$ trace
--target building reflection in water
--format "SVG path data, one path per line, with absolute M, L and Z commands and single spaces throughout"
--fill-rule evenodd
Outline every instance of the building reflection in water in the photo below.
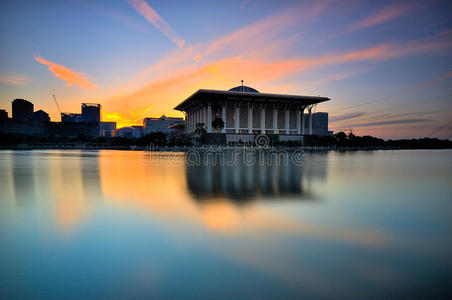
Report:
M 248 232 L 288 232 L 306 235 L 312 235 L 368 244 L 380 243 L 381 238 L 372 233 L 358 231 L 351 229 L 338 229 L 327 225 L 311 224 L 306 218 L 302 221 L 255 200 L 277 201 L 288 200 L 321 199 L 320 189 L 323 185 L 327 175 L 326 168 L 328 159 L 326 155 L 307 155 L 302 166 L 293 163 L 283 164 L 272 163 L 268 164 L 256 163 L 250 166 L 238 157 L 236 163 L 231 165 L 219 165 L 212 161 L 197 165 L 187 164 L 187 153 L 143 153 L 156 160 L 149 165 L 141 153 L 133 151 L 103 151 L 97 152 L 75 151 L 34 151 L 32 152 L 18 152 L 11 155 L 13 166 L 10 172 L 5 172 L 9 164 L 4 164 L 0 176 L 9 177 L 4 186 L 11 186 L 16 209 L 31 207 L 37 212 L 36 218 L 51 222 L 62 233 L 74 233 L 80 225 L 94 217 L 94 206 L 104 208 L 111 212 L 130 214 L 132 212 L 149 214 L 150 219 L 171 228 L 176 224 L 191 224 L 188 230 L 201 226 L 215 233 L 240 234 Z M 101 207 L 96 205 L 102 201 Z M 115 208 L 110 211 L 107 207 Z
M 69 151 L 71 152 L 62 151 L 53 154 L 53 158 L 49 161 L 51 165 L 52 183 L 50 183 L 52 191 L 53 199 L 57 222 L 60 228 L 67 231 L 80 224 L 81 220 L 87 217 L 90 212 L 92 203 L 103 201 L 100 184 L 99 165 L 98 152 Z
M 35 188 L 35 170 L 34 166 L 35 162 L 35 157 L 33 156 L 27 155 L 28 151 L 11 151 L 11 157 L 12 179 L 14 190 L 14 196 L 15 202 L 17 207 L 26 206 L 34 202 L 36 193 Z
M 326 162 L 316 166 L 315 171 L 305 162 L 306 158 L 304 154 L 301 162 L 292 158 L 300 153 L 281 151 L 277 153 L 270 151 L 262 151 L 250 152 L 237 150 L 239 151 L 198 151 L 194 153 L 187 152 L 185 161 L 186 167 L 186 177 L 188 189 L 195 199 L 200 201 L 204 199 L 227 198 L 237 203 L 244 203 L 259 198 L 277 200 L 285 198 L 293 198 L 309 200 L 316 199 L 309 183 L 311 179 L 306 177 L 326 178 Z
M 38 205 L 43 208 L 47 204 L 54 213 L 55 220 L 59 228 L 64 231 L 69 230 L 78 225 L 83 218 L 88 214 L 90 203 L 102 201 L 102 192 L 100 180 L 98 152 L 70 151 L 15 151 L 11 153 L 12 182 L 14 189 L 14 199 L 17 208 Z
M 150 155 L 156 159 L 155 164 L 145 164 L 139 152 L 105 151 L 96 152 L 80 151 L 25 151 L 11 153 L 12 167 L 9 181 L 13 188 L 14 199 L 17 207 L 33 206 L 48 207 L 56 226 L 63 232 L 71 232 L 90 217 L 94 204 L 101 202 L 105 205 L 120 205 L 128 208 L 137 207 L 152 214 L 171 219 L 184 220 L 191 223 L 202 224 L 208 228 L 215 230 L 227 231 L 254 228 L 252 223 L 256 221 L 255 227 L 260 227 L 264 219 L 270 224 L 287 222 L 253 205 L 241 206 L 257 199 L 271 201 L 316 199 L 316 180 L 325 176 L 326 163 L 303 161 L 303 167 L 290 160 L 278 162 L 270 159 L 271 152 L 255 153 L 263 156 L 266 163 L 249 164 L 244 161 L 242 154 L 238 155 L 234 164 L 226 165 L 235 154 L 231 151 L 222 152 L 224 156 L 224 163 L 217 163 L 212 159 L 203 160 L 205 153 L 201 152 L 202 163 L 195 165 L 187 163 L 187 154 L 154 153 Z
M 81 178 L 85 200 L 86 201 L 91 203 L 96 202 L 102 202 L 103 200 L 101 184 L 100 172 L 99 157 L 99 152 L 94 152 L 84 153 L 84 159 L 81 159 L 80 164 Z

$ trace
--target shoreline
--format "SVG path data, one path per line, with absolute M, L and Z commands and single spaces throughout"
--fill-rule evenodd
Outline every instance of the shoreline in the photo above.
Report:
M 159 152 L 185 152 L 193 150 L 205 151 L 210 150 L 228 151 L 239 150 L 256 150 L 261 151 L 278 150 L 297 151 L 295 150 L 308 151 L 369 151 L 392 150 L 447 150 L 452 148 L 411 148 L 389 147 L 379 147 L 375 146 L 365 147 L 348 147 L 326 146 L 275 146 L 266 148 L 253 146 L 226 146 L 222 145 L 184 146 L 154 146 L 150 148 L 146 146 L 135 146 L 131 145 L 123 146 L 97 145 L 85 145 L 81 144 L 73 145 L 38 145 L 20 144 L 18 145 L 0 145 L 0 151 L 3 150 L 85 150 L 89 151 L 106 150 L 136 151 Z

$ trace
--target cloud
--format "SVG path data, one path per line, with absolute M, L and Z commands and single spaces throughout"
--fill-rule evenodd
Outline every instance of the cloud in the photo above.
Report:
M 199 53 L 197 53 L 197 54 L 194 58 L 195 61 L 198 62 L 202 59 L 202 55 Z
M 105 5 L 91 1 L 83 0 L 72 0 L 99 13 L 109 17 L 114 20 L 132 29 L 140 31 L 145 31 L 145 26 L 139 23 L 135 20 L 123 14 L 118 11 L 112 9 L 107 5 Z
M 288 39 L 284 31 L 292 28 L 298 23 L 305 23 L 315 20 L 328 6 L 331 1 L 318 1 L 314 4 L 304 4 L 292 6 L 262 20 L 249 24 L 219 38 L 211 41 L 207 44 L 205 52 L 209 55 L 229 53 L 229 55 L 236 55 L 231 53 L 243 55 L 249 54 L 253 56 L 273 55 L 279 51 L 268 51 L 271 50 L 279 50 L 284 47 L 287 49 L 287 44 L 295 41 L 292 39 Z M 297 34 L 292 37 L 298 40 L 302 34 Z M 282 42 L 286 39 L 286 43 Z
M 329 117 L 329 122 L 332 123 L 336 122 L 341 121 L 352 119 L 366 115 L 366 113 L 364 112 L 351 112 L 353 113 L 349 113 L 341 115 L 333 116 Z
M 54 76 L 55 76 L 66 82 L 67 86 L 77 85 L 78 86 L 85 89 L 97 89 L 97 86 L 90 82 L 88 79 L 84 78 L 84 74 L 73 71 L 66 67 L 59 65 L 36 56 L 33 58 L 40 63 L 48 66 L 48 70 L 52 72 Z
M 412 119 L 407 119 L 391 120 L 375 122 L 371 122 L 355 124 L 351 125 L 353 127 L 362 127 L 381 126 L 387 125 L 402 124 L 421 123 L 423 123 L 432 121 L 431 119 L 419 118 L 414 118 Z
M 144 70 L 127 81 L 120 89 L 121 91 L 133 88 L 145 80 L 149 81 L 149 76 L 158 74 L 160 78 L 170 74 L 186 66 L 189 66 L 193 61 L 193 56 L 195 52 L 195 48 L 191 47 L 185 47 L 181 49 L 176 49 L 169 52 L 165 56 L 155 63 L 151 65 Z
M 371 27 L 385 23 L 394 19 L 406 13 L 413 8 L 412 4 L 404 3 L 395 3 L 384 7 L 378 10 L 377 11 L 361 20 L 357 21 L 347 28 L 347 31 L 350 32 L 359 30 Z
M 178 69 L 178 63 L 166 65 L 170 70 L 167 75 L 155 78 L 139 89 L 121 96 L 116 96 L 114 101 L 110 101 L 108 105 L 114 106 L 116 111 L 129 111 L 131 107 L 136 109 L 138 116 L 140 110 L 146 109 L 152 102 L 154 111 L 158 111 L 158 114 L 169 113 L 169 109 L 198 89 L 203 88 L 213 88 L 224 89 L 234 85 L 239 78 L 252 78 L 251 85 L 257 86 L 260 91 L 263 87 L 271 85 L 275 81 L 291 75 L 329 66 L 361 62 L 379 62 L 399 57 L 452 48 L 452 42 L 421 39 L 399 44 L 385 44 L 363 49 L 358 49 L 346 52 L 329 54 L 318 56 L 304 57 L 281 60 L 275 60 L 270 57 L 259 57 L 253 58 L 241 56 L 230 57 L 199 65 L 194 65 Z M 124 120 L 135 120 L 136 118 L 129 113 L 123 113 Z M 177 57 L 173 56 L 169 61 Z M 340 79 L 344 76 L 336 76 Z M 389 99 L 377 100 L 384 101 Z M 378 101 L 370 101 L 374 103 Z
M 441 111 L 437 110 L 409 112 L 393 113 L 391 109 L 391 112 L 353 112 L 331 117 L 329 119 L 330 123 L 335 123 L 334 129 L 350 127 L 352 128 L 369 127 L 374 127 L 376 128 L 387 125 L 402 124 L 408 124 L 429 122 L 435 119 L 437 114 Z M 350 122 L 347 120 L 357 119 Z M 344 123 L 341 121 L 347 121 Z M 364 116 L 364 118 L 359 118 Z M 341 125 L 336 125 L 338 123 Z
M 448 126 L 452 123 L 452 120 L 449 120 L 449 121 L 440 126 L 436 128 L 428 134 L 425 136 L 431 137 L 439 133 L 444 129 L 446 129 L 445 133 L 449 133 L 452 132 L 452 126 Z M 448 137 L 447 139 L 449 139 Z
M 17 85 L 22 85 L 29 81 L 30 81 L 30 79 L 24 75 L 15 73 L 7 73 L 5 74 L 0 74 L 0 83 L 3 83 Z
M 126 0 L 132 7 L 144 17 L 153 25 L 165 35 L 172 41 L 180 48 L 184 47 L 185 40 L 179 36 L 175 30 L 151 7 L 147 3 L 146 1 L 142 0 Z
M 423 88 L 431 85 L 446 79 L 452 78 L 452 71 L 449 72 L 444 74 L 433 79 L 423 82 L 412 87 L 413 91 L 415 89 Z
M 315 78 L 309 74 L 310 75 L 306 74 L 308 78 L 303 80 L 299 82 L 299 85 L 305 87 L 314 88 L 326 85 L 332 82 L 343 80 L 348 78 L 353 77 L 364 72 L 368 71 L 368 68 L 359 67 L 359 68 L 348 69 L 342 70 L 339 72 L 333 72 L 318 76 Z
M 452 47 L 451 31 L 424 38 L 396 43 L 383 43 L 363 48 L 331 51 L 323 54 L 303 55 L 287 55 L 293 44 L 303 38 L 302 33 L 293 33 L 293 28 L 305 28 L 299 24 L 304 24 L 310 20 L 315 21 L 327 6 L 328 1 L 310 6 L 299 6 L 285 10 L 257 22 L 247 25 L 207 42 L 173 50 L 135 76 L 110 99 L 105 99 L 105 109 L 113 112 L 120 111 L 123 123 L 132 122 L 149 110 L 151 103 L 153 114 L 181 114 L 172 110 L 172 108 L 199 88 L 226 89 L 238 84 L 241 79 L 245 79 L 247 83 L 261 91 L 277 92 L 272 89 L 276 86 L 284 87 L 282 93 L 300 84 L 288 84 L 287 79 L 291 76 L 302 74 L 312 74 L 317 70 L 337 66 L 341 67 L 341 72 L 329 73 L 318 80 L 312 79 L 316 84 L 340 80 L 370 69 L 373 64 L 397 58 L 428 53 L 447 53 Z M 371 101 L 371 103 L 390 100 L 385 98 Z M 198 53 L 202 59 L 198 62 L 194 59 Z

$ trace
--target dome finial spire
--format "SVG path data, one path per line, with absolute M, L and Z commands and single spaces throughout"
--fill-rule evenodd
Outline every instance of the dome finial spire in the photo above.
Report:
M 244 90 L 243 86 L 244 88 L 244 81 L 242 78 L 241 82 L 242 90 L 241 88 L 242 93 Z

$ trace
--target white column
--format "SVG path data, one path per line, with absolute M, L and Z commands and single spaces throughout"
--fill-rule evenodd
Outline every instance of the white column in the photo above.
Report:
M 290 113 L 288 107 L 289 106 L 286 106 L 285 111 L 285 128 L 286 134 L 289 134 L 289 130 L 290 122 L 289 123 Z
M 277 134 L 278 120 L 277 121 L 278 117 L 278 113 L 277 106 L 274 106 L 273 109 L 273 128 L 274 134 Z
M 239 133 L 240 117 L 240 107 L 238 103 L 236 103 L 235 106 L 235 111 L 234 118 L 235 116 L 234 123 L 235 133 Z
M 203 116 L 203 122 L 205 125 L 206 127 L 207 123 L 207 109 L 205 106 L 203 109 L 203 113 L 202 118 Z
M 207 131 L 208 133 L 212 133 L 212 113 L 211 104 L 209 103 L 207 107 Z
M 301 112 L 302 124 L 302 133 L 303 135 L 306 134 L 305 123 L 304 113 L 305 107 L 303 107 Z
M 302 113 L 297 106 L 296 113 L 296 124 L 297 134 L 301 134 L 301 121 Z M 303 107 L 302 109 L 304 109 Z
M 191 122 L 190 115 L 191 114 L 187 112 L 186 117 L 185 124 L 186 122 L 185 130 L 186 128 L 186 133 L 189 132 L 190 124 L 191 126 L 190 122 Z
M 253 125 L 253 116 L 252 114 L 253 106 L 250 102 L 248 105 L 248 133 L 252 133 Z
M 260 125 L 261 129 L 261 134 L 264 134 L 265 132 L 265 106 L 266 105 L 262 104 L 261 109 L 261 116 L 260 120 L 261 126 Z
M 309 135 L 312 135 L 312 108 L 310 108 L 309 111 Z
M 226 124 L 227 120 L 226 117 L 227 119 L 226 110 L 226 104 L 222 105 L 222 112 L 221 110 L 222 115 L 221 117 L 224 122 L 224 126 L 222 130 L 222 133 L 225 133 L 226 131 Z

